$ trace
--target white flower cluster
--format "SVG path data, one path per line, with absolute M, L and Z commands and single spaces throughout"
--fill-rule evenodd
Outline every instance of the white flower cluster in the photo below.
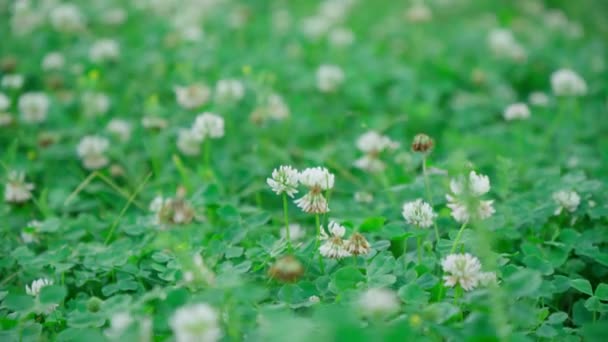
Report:
M 365 237 L 359 233 L 353 233 L 349 240 L 343 239 L 346 231 L 345 227 L 331 220 L 327 228 L 329 235 L 328 235 L 324 227 L 320 227 L 321 234 L 319 238 L 325 242 L 320 246 L 319 251 L 322 256 L 333 259 L 340 259 L 356 255 L 364 255 L 369 253 L 371 249 L 369 244 Z
M 272 173 L 272 178 L 267 178 L 267 183 L 276 194 L 280 195 L 284 193 L 291 197 L 298 192 L 297 188 L 299 183 L 299 172 L 291 166 L 280 166 L 279 169 L 274 169 Z
M 587 92 L 587 85 L 584 79 L 578 74 L 574 71 L 570 69 L 561 69 L 552 73 L 551 78 L 551 85 L 553 92 L 556 96 L 584 96 Z
M 179 106 L 185 109 L 189 110 L 198 108 L 207 103 L 211 96 L 211 92 L 210 88 L 206 85 L 201 83 L 195 83 L 188 86 L 175 86 L 174 91 L 176 96 L 176 100 Z
M 62 3 L 53 8 L 50 13 L 50 22 L 54 29 L 60 32 L 69 33 L 75 32 L 79 31 L 83 29 L 85 25 L 85 21 L 83 16 L 81 12 L 78 7 L 72 4 L 68 3 Z
M 548 106 L 549 102 L 550 101 L 548 96 L 543 92 L 539 91 L 535 91 L 535 92 L 530 93 L 528 99 L 529 103 L 533 106 L 541 107 L 545 107 Z
M 450 183 L 450 189 L 453 194 L 447 194 L 446 198 L 448 202 L 447 206 L 452 210 L 451 214 L 454 219 L 461 223 L 469 221 L 471 217 L 483 220 L 493 215 L 495 211 L 493 207 L 493 200 L 481 200 L 478 198 L 490 191 L 490 183 L 489 178 L 485 175 L 478 174 L 471 170 L 469 177 L 465 178 L 452 179 Z
M 354 162 L 355 167 L 368 172 L 380 172 L 384 170 L 386 166 L 384 162 L 380 158 L 381 153 L 387 150 L 395 150 L 399 145 L 397 142 L 393 141 L 388 137 L 380 134 L 377 132 L 372 130 L 361 135 L 356 141 L 356 145 L 359 150 L 365 154 L 365 155 Z
M 236 79 L 222 79 L 217 82 L 215 90 L 215 100 L 221 103 L 237 102 L 241 100 L 245 95 L 245 87 L 241 81 Z
M 507 121 L 528 119 L 531 115 L 529 107 L 524 103 L 515 103 L 508 106 L 503 112 L 503 116 Z
M 344 81 L 345 77 L 344 73 L 340 67 L 335 65 L 324 64 L 320 66 L 317 70 L 316 75 L 317 88 L 322 92 L 327 93 L 335 92 L 340 86 Z
M 522 60 L 526 58 L 526 53 L 524 49 L 517 41 L 510 30 L 504 29 L 495 29 L 490 32 L 488 38 L 488 43 L 493 53 L 499 57 L 509 58 L 515 60 Z
M 25 172 L 11 171 L 8 176 L 7 182 L 5 186 L 4 198 L 7 203 L 23 203 L 29 201 L 32 197 L 31 191 L 35 188 L 34 184 L 30 183 L 26 183 L 25 178 Z
M 82 96 L 81 103 L 82 101 L 83 112 L 86 117 L 94 117 L 101 116 L 105 115 L 108 111 L 110 107 L 111 103 L 110 99 L 105 93 L 99 92 L 85 92 Z
M 351 0 L 326 0 L 319 3 L 318 11 L 314 15 L 306 18 L 302 21 L 301 29 L 305 36 L 312 40 L 317 40 L 325 36 L 329 36 L 329 43 L 333 46 L 340 47 L 352 43 L 354 37 L 348 37 L 344 39 L 337 38 L 338 45 L 336 43 L 335 36 L 340 35 L 339 31 L 351 31 L 346 28 L 341 26 L 345 18 L 349 13 L 355 1 Z M 334 39 L 331 38 L 333 35 Z
M 209 112 L 205 112 L 197 116 L 191 128 L 187 129 L 183 129 L 179 131 L 177 146 L 182 153 L 189 156 L 197 156 L 200 152 L 200 144 L 206 139 L 217 139 L 224 136 L 224 119 L 220 116 Z
M 421 199 L 417 199 L 417 200 L 410 202 L 405 203 L 403 206 L 402 214 L 404 218 L 408 224 L 413 225 L 420 228 L 427 228 L 433 225 L 433 222 L 437 215 L 433 210 L 429 203 L 426 202 Z
M 334 185 L 335 176 L 325 168 L 321 167 L 314 167 L 312 168 L 308 168 L 300 172 L 298 177 L 299 183 L 308 188 L 308 193 L 295 201 L 296 205 L 305 212 L 318 214 L 319 213 L 325 213 L 329 211 L 328 203 L 322 192 L 332 189 Z
M 482 272 L 479 259 L 467 253 L 464 254 L 450 254 L 442 260 L 441 265 L 444 272 L 447 273 L 443 278 L 446 286 L 451 287 L 458 285 L 465 291 L 469 291 L 479 286 L 488 286 L 493 283 L 497 282 L 495 272 Z
M 39 278 L 41 279 L 34 280 L 31 285 L 26 285 L 25 288 L 27 294 L 34 297 L 39 295 L 42 288 L 51 285 L 53 285 L 53 281 L 45 278 Z
M 29 123 L 40 123 L 45 121 L 47 117 L 47 114 L 50 103 L 49 99 L 45 93 L 39 92 L 29 92 L 21 95 L 18 101 L 18 105 L 21 116 L 24 122 Z
M 48 52 L 44 57 L 41 64 L 42 69 L 46 71 L 58 70 L 63 68 L 65 64 L 64 56 L 59 52 Z
M 1 85 L 3 88 L 12 89 L 19 89 L 23 86 L 25 79 L 24 81 L 24 76 L 20 74 L 7 74 L 2 77 Z
M 92 136 L 86 136 L 81 139 L 77 147 L 77 153 L 82 161 L 84 167 L 89 170 L 96 170 L 102 168 L 107 165 L 109 161 L 105 154 L 109 146 L 109 140 L 103 137 L 94 135 Z
M 555 211 L 554 215 L 559 215 L 564 209 L 569 212 L 574 212 L 578 207 L 580 203 L 580 196 L 575 191 L 571 191 L 561 190 L 553 193 L 552 197 L 558 206 L 558 207 Z
M 114 61 L 118 59 L 120 55 L 120 46 L 116 40 L 110 39 L 102 39 L 95 42 L 91 47 L 89 51 L 89 57 L 92 62 L 97 63 L 101 63 L 109 61 Z
M 171 198 L 165 198 L 161 196 L 156 196 L 150 204 L 149 210 L 155 214 L 154 220 L 154 224 L 160 225 L 173 224 L 187 224 L 193 221 L 196 215 L 194 208 L 190 204 L 190 203 L 183 198 L 183 195 L 178 193 L 177 197 Z
M 381 288 L 372 288 L 365 291 L 359 298 L 358 304 L 360 309 L 364 315 L 374 317 L 396 314 L 400 308 L 399 300 L 395 292 L 389 289 Z
M 290 114 L 290 110 L 286 103 L 280 95 L 275 93 L 272 93 L 267 96 L 262 97 L 259 104 L 256 108 L 251 114 L 251 120 L 257 123 L 265 121 L 269 119 L 278 121 L 287 118 Z
M 201 303 L 199 304 L 194 304 L 182 307 L 177 310 L 170 319 L 169 324 L 175 336 L 176 342 L 192 342 L 196 341 L 205 342 L 213 342 L 217 341 L 223 336 L 219 324 L 219 317 L 214 308 L 207 304 Z
M 130 139 L 131 135 L 131 131 L 132 129 L 131 125 L 128 121 L 118 118 L 114 118 L 107 124 L 106 129 L 109 132 L 119 138 L 122 142 L 126 142 Z

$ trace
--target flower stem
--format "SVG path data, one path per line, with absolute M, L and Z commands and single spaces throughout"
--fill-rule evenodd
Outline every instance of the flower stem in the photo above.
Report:
M 450 255 L 451 254 L 455 252 L 460 240 L 462 234 L 466 226 L 466 222 L 462 224 L 462 225 L 458 232 L 451 249 L 450 251 Z
M 289 223 L 288 218 L 288 205 L 287 196 L 284 192 L 283 195 L 283 205 L 284 219 L 286 232 L 287 242 L 288 251 L 289 253 L 293 253 L 293 249 L 291 240 Z
M 422 259 L 422 236 L 418 236 L 417 239 L 417 257 L 418 263 L 420 266 Z
M 427 167 L 427 156 L 425 155 L 423 156 L 422 165 L 422 170 L 425 187 L 425 190 L 428 203 L 433 207 L 433 203 L 430 188 L 430 184 L 428 176 Z M 434 219 L 433 221 L 434 231 L 435 233 L 436 243 L 440 243 L 439 242 L 440 237 L 437 224 Z
M 321 272 L 321 273 L 325 273 L 324 270 L 324 264 L 323 259 L 320 253 L 319 254 L 319 249 L 321 238 L 321 233 L 320 218 L 319 213 L 315 214 L 315 222 L 317 229 L 317 237 L 315 247 L 315 251 L 312 253 L 318 253 L 319 259 L 319 265 Z

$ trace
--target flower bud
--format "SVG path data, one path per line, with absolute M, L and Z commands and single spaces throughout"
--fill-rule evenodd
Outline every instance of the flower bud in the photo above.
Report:
M 100 298 L 96 297 L 91 297 L 87 302 L 87 310 L 94 313 L 99 311 L 103 302 Z
M 426 153 L 431 151 L 432 150 L 434 146 L 434 142 L 432 138 L 425 134 L 417 134 L 414 138 L 413 142 L 412 143 L 412 150 L 416 152 Z
M 294 282 L 301 277 L 304 272 L 304 269 L 302 265 L 295 257 L 289 255 L 281 258 L 277 260 L 273 266 L 269 270 L 269 276 L 274 279 L 284 282 Z

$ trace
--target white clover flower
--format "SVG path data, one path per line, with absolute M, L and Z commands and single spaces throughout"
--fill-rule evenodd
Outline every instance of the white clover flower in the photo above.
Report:
M 323 227 L 321 227 L 321 239 L 326 241 L 319 247 L 320 254 L 326 258 L 339 259 L 351 256 L 351 254 L 346 248 L 346 241 L 342 240 L 345 233 L 345 227 L 341 226 L 341 225 L 334 221 L 330 221 L 328 226 L 328 230 L 331 235 L 332 236 L 328 236 Z
M 9 97 L 3 93 L 0 92 L 0 112 L 2 112 L 6 110 L 10 107 L 11 103 L 11 101 Z
M 105 115 L 108 111 L 110 107 L 111 103 L 110 98 L 106 94 L 99 92 L 85 92 L 82 96 L 82 103 L 84 115 L 88 117 L 92 117 L 101 116 Z
M 12 6 L 11 26 L 12 33 L 16 36 L 20 36 L 31 33 L 35 29 L 42 24 L 44 19 L 39 11 L 33 8 L 30 1 L 26 0 L 22 0 L 18 1 L 13 1 L 14 6 Z
M 354 166 L 368 172 L 382 172 L 385 168 L 385 163 L 379 159 L 382 152 L 386 150 L 392 150 L 397 148 L 399 144 L 393 141 L 388 137 L 380 134 L 377 132 L 372 130 L 363 134 L 357 139 L 356 144 L 358 149 L 365 153 L 365 155 L 354 162 Z
M 359 192 L 355 192 L 354 196 L 354 200 L 359 203 L 366 203 L 364 204 L 372 203 L 374 199 L 373 195 L 371 193 L 362 191 L 357 191 Z
M 330 31 L 328 36 L 328 40 L 331 45 L 335 47 L 343 47 L 351 45 L 355 41 L 355 36 L 353 32 L 349 29 L 344 27 L 338 27 L 340 28 L 335 28 Z
M 282 120 L 290 116 L 290 110 L 289 108 L 281 96 L 275 93 L 272 93 L 266 97 L 265 97 L 261 104 L 252 112 L 251 117 L 252 121 L 257 122 L 265 121 L 267 119 Z
M 336 91 L 339 87 L 344 81 L 345 77 L 344 73 L 340 67 L 335 65 L 329 65 L 325 64 L 320 66 L 317 70 L 316 75 L 317 83 L 317 87 L 321 92 L 328 93 Z
M 306 195 L 295 201 L 296 205 L 305 212 L 310 213 L 325 213 L 329 211 L 328 203 L 321 191 L 332 189 L 334 185 L 334 175 L 325 168 L 319 167 L 315 167 L 313 168 L 307 168 L 299 174 L 299 182 L 308 188 L 310 190 Z
M 176 100 L 179 106 L 185 109 L 195 109 L 207 103 L 211 95 L 211 91 L 208 86 L 200 83 L 196 83 L 188 86 L 175 86 L 174 91 L 176 95 Z
M 580 196 L 575 191 L 571 191 L 561 190 L 561 191 L 554 192 L 552 196 L 558 207 L 554 213 L 555 215 L 559 215 L 564 209 L 569 212 L 574 212 L 578 207 L 580 203 Z
M 77 147 L 77 155 L 81 158 L 84 168 L 91 170 L 97 170 L 107 165 L 109 161 L 105 154 L 105 153 L 109 146 L 109 142 L 106 138 L 98 136 L 86 136 L 82 138 Z
M 300 224 L 294 223 L 290 223 L 289 226 L 290 239 L 293 241 L 299 240 L 306 236 L 306 232 L 302 227 Z M 285 239 L 287 236 L 287 230 L 283 227 L 280 232 L 281 237 Z
M 298 171 L 290 166 L 280 166 L 279 169 L 274 169 L 272 173 L 272 178 L 267 178 L 266 182 L 277 195 L 280 195 L 284 193 L 291 197 L 298 192 L 297 187 L 299 183 L 299 175 Z
M 358 304 L 360 309 L 364 315 L 373 317 L 391 315 L 397 313 L 400 308 L 399 300 L 395 292 L 389 289 L 381 288 L 372 288 L 365 291 L 358 300 Z
M 177 146 L 180 151 L 185 155 L 190 156 L 195 156 L 200 154 L 200 146 L 203 140 L 200 135 L 195 133 L 192 129 L 180 129 L 178 135 Z
M 33 183 L 26 183 L 25 178 L 25 172 L 11 171 L 8 176 L 7 182 L 5 186 L 4 198 L 7 203 L 23 203 L 29 201 L 32 197 L 31 191 L 34 190 L 35 187 Z
M 60 32 L 75 32 L 83 29 L 85 25 L 84 19 L 78 7 L 72 4 L 67 3 L 63 3 L 58 5 L 50 11 L 50 22 L 54 29 Z
M 175 336 L 176 342 L 213 342 L 217 341 L 221 338 L 222 334 L 219 324 L 219 318 L 214 308 L 206 304 L 203 303 L 199 304 L 194 304 L 182 307 L 177 310 L 170 319 L 169 324 Z
M 46 278 L 39 278 L 41 279 L 34 280 L 31 285 L 31 286 L 26 285 L 25 288 L 27 294 L 35 297 L 39 295 L 41 290 L 43 287 L 53 285 L 53 281 Z
M 490 188 L 490 184 L 489 177 L 485 175 L 481 174 L 477 174 L 475 171 L 471 171 L 469 175 L 469 189 L 473 195 L 477 196 L 481 196 L 489 192 Z
M 102 15 L 102 19 L 105 24 L 112 26 L 117 26 L 121 25 L 126 21 L 127 17 L 127 12 L 123 8 L 117 7 L 113 7 L 105 11 Z
M 402 214 L 407 223 L 414 226 L 422 228 L 427 228 L 433 225 L 433 222 L 437 215 L 433 212 L 433 208 L 427 203 L 421 199 L 417 199 L 417 200 L 410 202 L 405 203 L 403 206 Z
M 447 206 L 452 210 L 451 215 L 457 222 L 464 223 L 470 220 L 472 216 L 481 220 L 489 218 L 495 213 L 492 200 L 483 200 L 472 198 L 467 199 L 462 197 L 468 195 L 475 197 L 479 197 L 490 191 L 490 182 L 488 176 L 471 171 L 468 178 L 451 179 L 450 184 L 450 189 L 453 194 L 447 194 L 446 198 L 448 202 Z
M 552 73 L 551 78 L 551 84 L 553 92 L 556 96 L 584 96 L 587 92 L 587 85 L 584 79 L 578 74 L 574 71 L 570 69 L 561 69 Z
M 120 46 L 116 40 L 112 39 L 100 39 L 94 43 L 91 47 L 89 51 L 89 57 L 92 62 L 97 63 L 102 63 L 108 61 L 114 61 L 118 59 L 120 55 Z
M 63 55 L 59 52 L 48 52 L 44 57 L 42 61 L 41 66 L 44 71 L 49 71 L 62 69 L 63 68 L 65 64 L 65 60 Z
M 327 33 L 331 26 L 331 22 L 326 18 L 322 16 L 313 16 L 305 18 L 302 22 L 301 29 L 304 35 L 311 40 L 317 40 L 323 36 Z
M 382 160 L 378 159 L 378 156 L 370 155 L 364 155 L 364 156 L 356 160 L 353 164 L 355 167 L 370 173 L 375 173 L 383 171 L 386 167 L 386 164 Z
M 526 55 L 525 51 L 521 45 L 517 42 L 513 35 L 511 31 L 506 29 L 493 29 L 489 34 L 488 39 L 488 43 L 490 47 L 494 54 L 500 57 L 504 57 L 513 59 L 518 60 L 525 59 Z
M 141 122 L 142 126 L 146 129 L 153 130 L 160 130 L 165 129 L 168 125 L 167 121 L 166 120 L 162 118 L 157 116 L 148 115 L 143 117 L 142 118 Z
M 28 222 L 26 226 L 22 231 L 21 234 L 21 238 L 23 242 L 27 244 L 34 243 L 38 241 L 36 234 L 37 230 L 41 227 L 42 223 L 41 222 L 36 220 L 31 220 L 33 221 Z M 30 230 L 34 229 L 33 230 L 35 231 L 28 231 Z
M 370 245 L 366 238 L 361 234 L 355 231 L 351 236 L 345 243 L 345 249 L 352 255 L 365 255 L 370 253 L 371 249 Z
M 125 142 L 129 140 L 131 136 L 131 132 L 132 128 L 131 124 L 127 121 L 119 118 L 114 118 L 106 125 L 106 130 L 112 134 L 117 136 L 121 141 Z
M 451 254 L 442 260 L 441 264 L 444 272 L 447 273 L 443 278 L 446 286 L 451 287 L 458 285 L 467 292 L 475 288 L 479 285 L 481 272 L 481 263 L 477 258 L 467 253 L 463 254 Z
M 23 86 L 24 82 L 24 78 L 23 75 L 19 74 L 7 74 L 2 77 L 1 85 L 3 88 L 12 89 L 19 89 Z
M 245 88 L 243 84 L 240 80 L 234 79 L 223 79 L 218 81 L 216 85 L 215 92 L 216 100 L 223 103 L 230 102 L 235 102 L 240 100 L 244 97 L 245 93 Z
M 201 113 L 196 118 L 192 128 L 193 133 L 199 136 L 201 140 L 207 138 L 216 139 L 220 138 L 224 136 L 224 119 L 220 116 L 216 114 L 208 112 Z
M 414 23 L 427 22 L 432 19 L 432 13 L 429 7 L 421 2 L 417 2 L 410 6 L 406 12 L 406 16 L 407 20 Z
M 479 275 L 479 285 L 486 287 L 493 285 L 498 284 L 498 282 L 497 277 L 495 272 L 481 272 Z
M 528 100 L 531 105 L 534 106 L 540 107 L 544 107 L 548 106 L 549 102 L 549 98 L 545 93 L 538 91 L 536 91 L 531 93 L 530 92 Z
M 318 296 L 314 295 L 313 295 L 308 298 L 309 302 L 315 304 L 320 302 L 320 298 Z
M 110 322 L 110 328 L 106 329 L 105 333 L 107 337 L 113 340 L 119 340 L 126 330 L 134 321 L 134 320 L 131 314 L 127 312 L 120 312 L 112 315 Z
M 160 211 L 162 208 L 165 202 L 165 199 L 161 196 L 156 196 L 151 202 L 149 206 L 149 210 L 152 212 L 156 213 Z
M 50 103 L 49 99 L 45 93 L 39 92 L 29 92 L 31 93 L 26 93 L 20 96 L 18 102 L 18 107 L 22 118 L 24 122 L 31 123 L 39 123 L 45 121 L 47 117 L 47 114 Z
M 528 119 L 530 116 L 530 110 L 525 103 L 515 103 L 510 105 L 505 109 L 503 113 L 503 117 L 508 121 L 520 119 Z

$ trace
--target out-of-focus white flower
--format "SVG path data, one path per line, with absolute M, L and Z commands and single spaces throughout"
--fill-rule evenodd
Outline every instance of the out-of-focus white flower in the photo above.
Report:
M 108 61 L 113 61 L 118 59 L 120 55 L 120 46 L 116 40 L 112 39 L 100 39 L 94 43 L 91 47 L 89 51 L 89 57 L 93 63 L 100 63 Z
M 463 179 L 452 179 L 450 182 L 450 190 L 456 195 L 462 195 L 466 190 L 470 191 L 472 195 L 477 196 L 481 196 L 489 192 L 490 188 L 490 184 L 489 177 L 485 175 L 481 174 L 477 174 L 475 171 L 471 171 L 468 178 L 468 182 L 464 183 Z
M 271 187 L 272 191 L 279 195 L 284 193 L 291 197 L 298 192 L 297 187 L 299 183 L 299 174 L 297 170 L 290 166 L 280 166 L 279 169 L 274 169 L 272 173 L 272 178 L 267 178 L 267 184 Z
M 107 124 L 106 129 L 109 133 L 116 135 L 123 143 L 129 140 L 131 136 L 131 132 L 132 128 L 130 123 L 124 119 L 114 118 Z
M 203 140 L 200 135 L 192 131 L 192 129 L 181 129 L 178 134 L 177 146 L 180 151 L 185 155 L 190 156 L 194 156 L 199 155 L 200 151 L 200 146 Z
M 564 209 L 569 212 L 574 212 L 578 207 L 580 203 L 580 196 L 575 191 L 571 191 L 561 190 L 561 191 L 554 192 L 552 196 L 558 207 L 555 211 L 554 215 L 559 215 Z
M 211 95 L 211 91 L 208 86 L 200 83 L 196 83 L 188 86 L 175 86 L 174 89 L 178 105 L 185 109 L 195 109 L 205 104 L 209 99 Z
M 4 113 L 0 112 L 0 127 L 5 127 L 10 125 L 15 121 L 10 113 Z
M 105 332 L 106 336 L 113 340 L 119 340 L 126 330 L 134 321 L 134 320 L 131 314 L 127 312 L 119 312 L 111 316 L 110 322 L 110 326 Z
M 201 113 L 196 118 L 192 128 L 193 133 L 199 136 L 201 140 L 207 138 L 216 139 L 220 138 L 224 136 L 224 119 L 220 116 L 216 114 L 208 112 Z
M 417 200 L 410 202 L 405 203 L 403 206 L 402 214 L 407 223 L 414 226 L 422 228 L 427 228 L 433 225 L 433 222 L 437 215 L 433 210 L 433 208 L 427 203 L 421 199 L 417 199 Z
M 353 32 L 349 29 L 344 27 L 338 27 L 340 28 L 335 28 L 330 31 L 328 36 L 328 40 L 331 45 L 335 47 L 343 47 L 351 45 L 355 41 L 355 36 Z
M 2 80 L 1 85 L 3 88 L 12 89 L 19 89 L 23 86 L 24 80 L 24 79 L 23 75 L 19 74 L 7 74 L 3 76 Z
M 356 144 L 359 150 L 360 150 L 366 154 L 354 162 L 354 166 L 368 172 L 382 172 L 385 168 L 385 163 L 380 158 L 381 153 L 386 150 L 392 150 L 398 147 L 398 144 L 386 136 L 380 134 L 375 131 L 369 131 L 358 137 Z
M 308 302 L 314 303 L 318 303 L 320 302 L 320 298 L 318 296 L 314 295 L 313 295 L 311 296 L 310 296 L 308 300 L 310 301 Z
M 272 93 L 266 97 L 262 101 L 251 115 L 252 121 L 257 122 L 261 122 L 267 119 L 280 120 L 287 118 L 290 114 L 290 110 L 289 108 L 281 96 L 275 93 Z
M 40 12 L 34 8 L 29 0 L 13 1 L 11 21 L 10 21 L 12 33 L 16 36 L 21 36 L 30 33 L 42 24 L 43 18 Z
M 506 29 L 495 29 L 490 32 L 488 38 L 488 43 L 490 47 L 494 54 L 500 57 L 504 57 L 513 59 L 517 60 L 521 60 L 526 58 L 526 53 L 522 46 L 517 42 L 513 35 L 511 31 Z
M 302 22 L 301 30 L 307 38 L 313 40 L 317 40 L 326 34 L 329 30 L 331 26 L 331 22 L 324 17 L 320 16 L 310 16 L 312 17 L 305 18 Z
M 50 105 L 50 101 L 46 94 L 39 92 L 32 92 L 21 95 L 18 101 L 18 105 L 21 116 L 24 122 L 31 123 L 39 123 L 45 121 L 47 117 L 47 112 Z
M 163 118 L 157 116 L 147 115 L 142 118 L 141 122 L 142 126 L 146 129 L 155 130 L 160 130 L 165 129 L 168 125 L 167 121 Z
M 503 113 L 503 117 L 508 121 L 520 119 L 528 119 L 530 116 L 530 110 L 525 103 L 515 103 L 510 105 L 505 109 Z
M 28 295 L 33 296 L 35 297 L 39 295 L 41 290 L 43 287 L 53 285 L 53 281 L 46 278 L 39 278 L 41 279 L 34 280 L 31 285 L 32 286 L 28 285 L 25 286 L 25 290 Z
M 345 77 L 344 73 L 340 67 L 335 65 L 324 64 L 318 67 L 316 74 L 317 88 L 322 92 L 328 93 L 336 91 L 339 87 L 344 81 Z
M 23 242 L 27 244 L 34 243 L 38 241 L 37 235 L 36 233 L 42 225 L 41 221 L 33 220 L 29 222 L 28 222 L 26 226 L 22 231 L 21 234 L 21 238 Z
M 150 203 L 149 210 L 156 214 L 154 218 L 154 223 L 162 226 L 172 224 L 189 224 L 195 218 L 196 214 L 194 209 L 187 200 L 183 198 L 183 194 L 179 194 L 174 198 L 163 198 L 162 196 L 158 196 Z
M 193 257 L 193 270 L 184 273 L 184 280 L 189 283 L 201 282 L 208 285 L 215 283 L 215 274 L 208 268 L 200 254 L 196 253 Z
M 364 292 L 359 299 L 358 303 L 360 309 L 364 315 L 373 317 L 391 315 L 397 313 L 400 308 L 399 300 L 394 291 L 383 288 L 371 288 Z
M 324 213 L 329 211 L 329 209 L 327 201 L 323 195 L 322 192 L 333 188 L 335 179 L 334 175 L 325 168 L 321 167 L 315 167 L 313 168 L 308 168 L 302 171 L 299 176 L 299 182 L 308 188 L 310 190 L 306 195 L 295 201 L 296 205 L 305 212 L 310 213 Z
M 330 221 L 328 228 L 330 235 L 329 237 L 322 226 L 321 228 L 321 239 L 326 241 L 319 247 L 320 254 L 326 258 L 339 259 L 351 256 L 351 254 L 346 248 L 346 241 L 342 240 L 345 233 L 345 227 L 341 226 L 341 225 L 334 221 Z
M 354 197 L 355 202 L 368 204 L 369 203 L 373 202 L 374 198 L 372 194 L 368 192 L 362 191 L 357 191 L 359 192 L 355 192 Z
M 221 338 L 222 333 L 218 323 L 219 318 L 215 310 L 207 304 L 202 303 L 185 306 L 180 308 L 174 313 L 169 322 L 175 336 L 176 342 L 213 342 L 217 341 Z
M 549 98 L 545 93 L 538 91 L 530 93 L 528 100 L 531 105 L 541 107 L 546 107 L 549 103 Z
M 92 117 L 101 116 L 105 115 L 108 111 L 110 107 L 111 103 L 110 98 L 106 94 L 99 92 L 85 92 L 82 96 L 82 103 L 84 115 L 88 117 Z
M 304 230 L 300 224 L 294 223 L 289 224 L 290 240 L 295 241 L 301 239 L 306 236 L 306 231 Z M 285 228 L 283 227 L 280 232 L 280 234 L 282 238 L 286 238 L 287 237 L 287 233 Z
M 481 272 L 479 275 L 479 283 L 480 285 L 485 287 L 493 285 L 498 284 L 498 282 L 497 277 L 495 272 Z
M 441 264 L 444 272 L 447 273 L 443 278 L 446 286 L 453 287 L 458 284 L 466 291 L 469 291 L 477 287 L 479 284 L 481 272 L 481 263 L 477 258 L 467 253 L 463 254 L 451 254 L 442 260 Z
M 78 7 L 72 4 L 68 3 L 64 3 L 58 5 L 50 11 L 50 22 L 54 29 L 60 32 L 75 32 L 79 31 L 83 29 L 85 25 L 85 21 L 83 16 Z
M 11 102 L 10 98 L 3 93 L 0 93 L 0 112 L 2 112 L 6 110 L 10 107 L 11 103 Z
M 200 26 L 196 25 L 188 24 L 190 25 L 179 25 L 177 29 L 179 35 L 183 41 L 192 43 L 201 41 L 204 36 L 204 32 Z
M 23 203 L 30 200 L 32 196 L 31 192 L 35 187 L 33 183 L 26 183 L 25 178 L 25 172 L 11 171 L 8 175 L 7 182 L 5 186 L 4 198 L 6 202 L 11 203 Z
M 272 24 L 274 31 L 280 33 L 284 33 L 288 30 L 291 25 L 291 16 L 288 10 L 280 8 L 282 9 L 277 9 L 273 10 L 272 15 Z
M 492 200 L 482 200 L 475 198 L 486 194 L 490 189 L 490 182 L 487 176 L 471 171 L 468 178 L 451 179 L 450 184 L 450 189 L 452 193 L 445 196 L 448 201 L 447 205 L 452 211 L 452 217 L 457 221 L 461 223 L 469 221 L 472 216 L 478 219 L 487 219 L 495 213 Z
M 422 2 L 417 2 L 410 6 L 406 12 L 406 17 L 408 21 L 416 23 L 425 22 L 429 22 L 432 18 L 432 13 L 429 7 Z
M 109 161 L 105 154 L 105 153 L 109 146 L 109 142 L 106 138 L 98 136 L 86 136 L 82 138 L 77 147 L 77 155 L 81 158 L 83 165 L 86 169 L 93 170 L 99 169 L 107 165 Z
M 65 64 L 65 60 L 63 55 L 59 52 L 50 52 L 45 55 L 42 61 L 41 65 L 43 70 L 47 71 L 56 70 L 63 68 Z
M 102 20 L 105 24 L 113 26 L 118 26 L 123 24 L 127 19 L 127 12 L 123 8 L 119 7 L 114 7 L 106 10 L 102 15 Z
M 243 84 L 240 80 L 234 79 L 224 79 L 217 82 L 215 92 L 216 100 L 223 103 L 228 102 L 235 102 L 240 100 L 244 97 L 245 93 L 245 88 Z
M 584 79 L 578 74 L 574 71 L 570 69 L 560 69 L 552 73 L 551 78 L 551 84 L 553 92 L 557 96 L 581 96 L 586 95 L 587 91 L 587 85 Z

